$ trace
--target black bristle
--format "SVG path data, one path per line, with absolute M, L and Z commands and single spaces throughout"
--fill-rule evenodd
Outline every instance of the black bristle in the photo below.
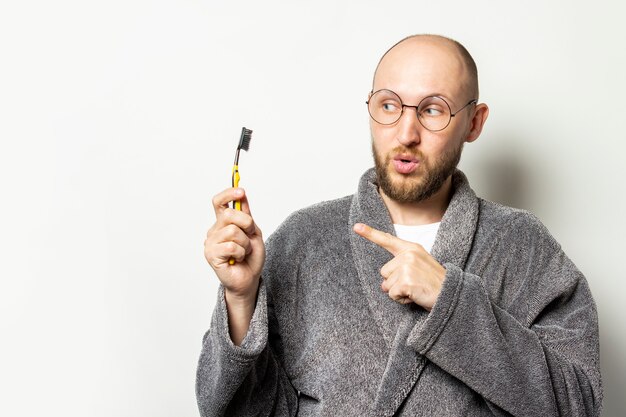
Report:
M 242 150 L 248 151 L 251 139 L 251 136 L 253 131 L 242 126 L 242 130 L 240 139 L 238 149 L 244 149 Z

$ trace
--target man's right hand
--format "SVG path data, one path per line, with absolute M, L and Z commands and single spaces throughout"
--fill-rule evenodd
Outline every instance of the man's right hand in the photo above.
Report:
M 228 310 L 231 338 L 236 345 L 240 344 L 247 331 L 255 306 L 261 272 L 265 261 L 265 249 L 261 231 L 253 220 L 244 190 L 240 188 L 228 188 L 214 197 L 212 201 L 216 217 L 216 222 L 208 231 L 204 246 L 205 257 L 215 272 L 223 286 Z M 229 203 L 235 200 L 241 201 L 241 212 L 229 207 Z M 230 259 L 236 260 L 233 265 L 228 264 Z

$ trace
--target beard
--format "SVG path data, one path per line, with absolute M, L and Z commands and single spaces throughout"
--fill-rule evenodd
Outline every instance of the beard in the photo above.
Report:
M 412 203 L 424 201 L 439 191 L 445 182 L 454 172 L 460 160 L 464 142 L 457 147 L 447 151 L 434 161 L 428 160 L 421 152 L 402 146 L 396 147 L 383 158 L 378 152 L 372 139 L 372 149 L 377 177 L 378 185 L 389 198 L 401 203 Z M 410 154 L 419 159 L 419 166 L 410 174 L 395 174 L 404 177 L 395 181 L 392 177 L 395 171 L 391 162 L 392 156 L 399 153 Z

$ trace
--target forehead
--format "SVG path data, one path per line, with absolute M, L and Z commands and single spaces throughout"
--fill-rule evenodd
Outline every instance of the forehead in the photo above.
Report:
M 436 94 L 441 95 L 453 101 L 462 101 L 468 82 L 468 75 L 463 61 L 456 47 L 449 41 L 426 39 L 409 39 L 395 46 L 384 56 L 379 65 L 374 80 L 374 91 L 385 88 L 397 92 L 404 101 L 418 100 L 426 96 Z

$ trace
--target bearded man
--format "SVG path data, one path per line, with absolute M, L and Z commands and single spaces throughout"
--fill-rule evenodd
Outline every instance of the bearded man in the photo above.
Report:
M 211 327 L 205 336 L 197 374 L 197 397 L 202 416 L 296 416 L 577 416 L 600 415 L 602 396 L 600 380 L 597 313 L 587 282 L 541 223 L 530 213 L 477 198 L 463 173 L 456 169 L 464 144 L 478 139 L 489 112 L 487 105 L 479 102 L 476 63 L 460 43 L 441 36 L 415 35 L 396 43 L 380 60 L 367 101 L 375 166 L 363 174 L 355 195 L 311 206 L 290 216 L 264 244 L 260 230 L 252 218 L 244 190 L 232 187 L 213 197 L 216 221 L 206 235 L 205 256 L 221 283 Z M 240 200 L 244 211 L 232 210 L 227 203 Z

